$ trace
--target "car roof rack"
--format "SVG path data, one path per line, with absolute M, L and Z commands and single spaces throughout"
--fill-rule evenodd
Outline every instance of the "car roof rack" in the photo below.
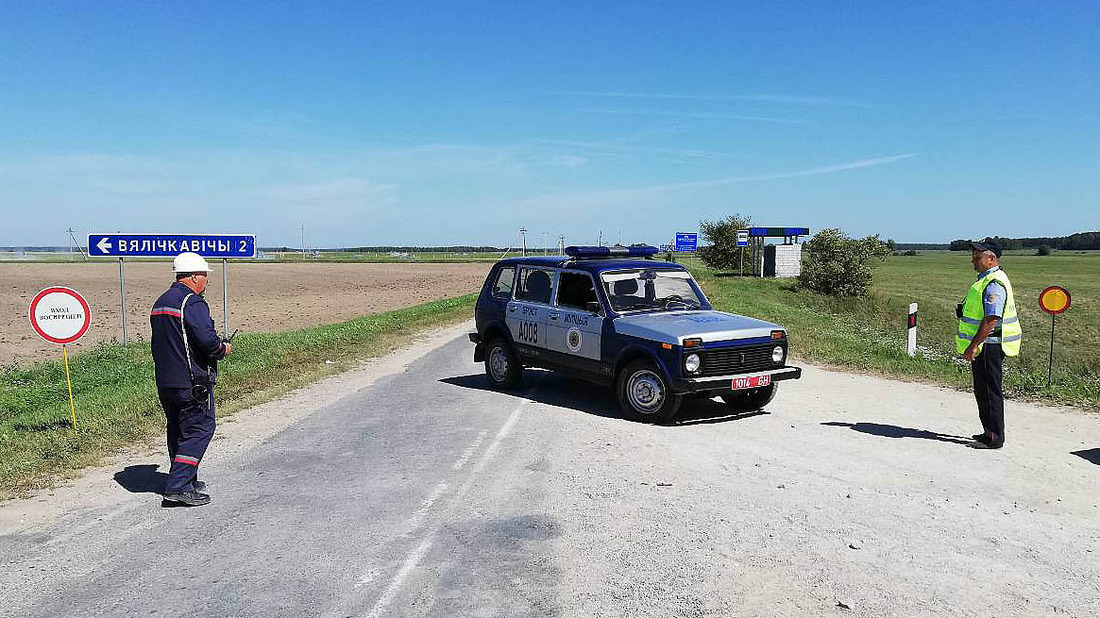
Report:
M 659 252 L 658 248 L 650 245 L 642 244 L 633 244 L 629 246 L 616 245 L 611 247 L 603 246 L 569 246 L 565 248 L 565 254 L 574 260 L 593 259 L 625 258 L 629 257 L 651 259 Z

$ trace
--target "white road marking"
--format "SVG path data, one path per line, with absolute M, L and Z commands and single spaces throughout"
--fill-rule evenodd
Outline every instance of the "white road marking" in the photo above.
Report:
M 375 618 L 382 615 L 400 591 L 408 577 L 431 548 L 433 538 L 441 526 L 441 523 L 437 523 L 424 533 L 418 546 L 407 557 L 385 591 L 372 608 L 366 618 Z M 479 473 L 496 453 L 503 441 L 510 432 L 518 419 L 523 408 L 534 402 L 530 398 L 538 384 L 536 384 L 528 392 L 524 400 L 513 410 L 483 454 L 471 470 L 470 476 L 453 498 L 452 508 L 460 502 L 462 498 L 469 490 Z M 425 515 L 438 498 L 437 492 L 441 495 L 447 484 L 441 483 L 425 503 L 427 507 L 423 506 L 413 518 L 414 520 L 422 511 Z M 365 577 L 360 579 L 360 585 L 365 583 Z
M 458 461 L 453 466 L 452 470 L 460 470 L 467 463 L 483 440 L 487 432 L 483 430 L 478 435 L 474 443 L 469 446 Z
M 367 618 L 376 618 L 382 614 L 397 595 L 409 575 L 431 548 L 433 531 L 427 535 L 418 547 L 408 556 L 390 584 L 369 613 Z

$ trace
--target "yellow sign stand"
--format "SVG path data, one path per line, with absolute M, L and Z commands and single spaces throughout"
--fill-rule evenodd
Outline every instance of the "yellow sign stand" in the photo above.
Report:
M 63 345 L 63 351 L 64 365 L 66 377 L 66 382 L 68 390 L 70 405 L 73 426 L 73 430 L 77 430 L 77 426 L 75 414 L 75 406 L 72 391 L 67 353 L 67 345 Z

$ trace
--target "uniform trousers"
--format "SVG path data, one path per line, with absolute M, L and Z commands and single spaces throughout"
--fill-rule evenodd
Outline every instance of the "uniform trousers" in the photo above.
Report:
M 204 400 L 195 400 L 191 388 L 158 388 L 158 394 L 167 420 L 167 444 L 171 465 L 164 493 L 175 493 L 192 491 L 194 482 L 197 478 L 198 466 L 213 436 L 215 428 L 215 409 L 212 393 Z
M 1003 361 L 1005 356 L 1000 343 L 985 343 L 980 354 L 976 356 L 972 364 L 973 386 L 981 423 L 986 434 L 992 434 L 994 443 L 999 444 L 1004 442 L 1005 436 L 1004 403 L 1002 389 Z

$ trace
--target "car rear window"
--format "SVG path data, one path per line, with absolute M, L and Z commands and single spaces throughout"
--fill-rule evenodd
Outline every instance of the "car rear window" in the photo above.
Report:
M 497 274 L 493 287 L 492 295 L 497 298 L 506 299 L 511 298 L 515 271 L 515 267 L 510 266 L 506 267 L 502 267 Z

